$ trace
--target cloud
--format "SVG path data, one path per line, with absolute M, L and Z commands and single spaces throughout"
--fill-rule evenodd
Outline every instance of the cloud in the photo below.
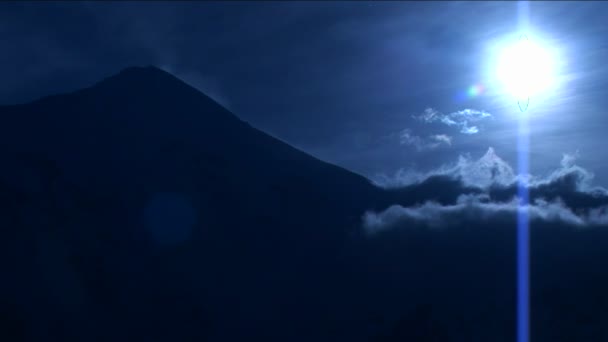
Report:
M 421 223 L 434 228 L 462 227 L 468 225 L 488 224 L 494 221 L 506 221 L 510 218 L 514 219 L 518 213 L 525 212 L 531 221 L 560 222 L 577 226 L 604 224 L 608 223 L 607 206 L 595 209 L 584 215 L 577 215 L 569 208 L 559 201 L 550 202 L 539 199 L 528 205 L 519 205 L 516 200 L 505 202 L 491 202 L 491 199 L 483 195 L 461 195 L 455 204 L 444 205 L 430 201 L 416 207 L 404 207 L 397 205 L 392 206 L 380 213 L 368 212 L 363 216 L 364 226 L 368 233 L 374 233 L 399 224 L 410 223 Z
M 461 133 L 466 134 L 477 134 L 480 130 L 477 125 L 472 125 L 472 123 L 476 123 L 488 118 L 493 117 L 488 112 L 472 109 L 465 109 L 448 114 L 444 114 L 432 108 L 427 108 L 422 114 L 412 116 L 416 119 L 426 123 L 434 123 L 438 122 L 448 126 L 454 126 L 459 128 Z
M 399 138 L 400 144 L 413 147 L 418 151 L 423 151 L 430 150 L 438 148 L 442 146 L 447 146 L 451 145 L 451 137 L 443 134 L 431 135 L 427 137 L 423 137 L 412 134 L 411 130 L 407 129 L 403 129 L 399 134 Z
M 443 134 L 439 134 L 437 135 L 432 135 L 431 134 L 430 139 L 436 141 L 440 143 L 443 143 L 447 145 L 451 145 L 452 141 L 452 139 L 450 136 Z
M 462 127 L 460 132 L 464 134 L 475 134 L 479 132 L 479 130 L 476 126 L 468 127 L 466 125 Z
M 393 177 L 384 175 L 380 175 L 372 180 L 376 185 L 385 188 L 400 188 L 424 182 L 439 177 L 443 177 L 447 179 L 457 179 L 462 182 L 465 186 L 472 186 L 485 188 L 493 184 L 510 184 L 516 180 L 515 172 L 509 164 L 502 159 L 495 153 L 494 149 L 490 147 L 487 151 L 481 158 L 474 160 L 469 155 L 463 155 L 459 156 L 457 162 L 450 164 L 446 164 L 438 168 L 425 173 L 409 170 L 399 169 Z
M 577 154 L 565 154 L 554 172 L 542 177 L 519 175 L 491 149 L 479 159 L 462 156 L 454 163 L 426 173 L 403 169 L 396 177 L 385 177 L 391 184 L 386 187 L 392 199 L 361 215 L 362 237 L 366 244 L 365 265 L 378 285 L 376 289 L 399 310 L 407 303 L 417 300 L 430 306 L 437 319 L 450 333 L 449 338 L 470 340 L 472 335 L 460 336 L 462 323 L 453 319 L 455 313 L 465 310 L 475 324 L 471 330 L 482 340 L 491 340 L 499 328 L 505 341 L 513 340 L 512 325 L 503 323 L 515 316 L 517 308 L 512 296 L 516 292 L 519 214 L 528 214 L 530 236 L 530 292 L 540 294 L 534 302 L 535 331 L 549 341 L 552 336 L 599 336 L 587 333 L 592 329 L 601 329 L 604 322 L 587 317 L 600 316 L 605 308 L 596 304 L 607 285 L 605 263 L 608 253 L 608 191 L 593 184 L 593 174 L 577 164 Z M 522 204 L 518 199 L 518 186 L 522 183 L 529 191 L 529 204 Z M 577 318 L 585 319 L 584 329 L 577 322 Z
M 426 108 L 423 113 L 413 117 L 415 118 L 423 121 L 429 123 L 437 121 L 439 121 L 443 118 L 443 114 L 439 113 L 439 112 L 432 108 Z
M 467 156 L 460 156 L 455 164 L 443 166 L 426 174 L 401 170 L 393 177 L 378 177 L 374 183 L 395 192 L 394 202 L 385 210 L 380 212 L 368 211 L 363 217 L 363 226 L 367 232 L 375 232 L 388 228 L 401 225 L 421 224 L 430 227 L 454 227 L 472 225 L 490 225 L 494 222 L 514 222 L 518 212 L 526 212 L 532 222 L 557 223 L 579 227 L 608 225 L 608 190 L 592 184 L 593 174 L 576 164 L 576 154 L 565 154 L 558 169 L 545 177 L 535 177 L 531 175 L 517 175 L 509 165 L 497 155 L 490 147 L 481 158 L 474 160 Z M 521 187 L 527 188 L 529 195 L 529 203 L 521 203 L 518 195 Z

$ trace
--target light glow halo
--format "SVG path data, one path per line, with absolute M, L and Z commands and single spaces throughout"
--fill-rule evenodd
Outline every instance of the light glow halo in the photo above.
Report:
M 518 39 L 513 42 L 502 43 L 496 46 L 494 64 L 494 81 L 500 88 L 502 93 L 518 103 L 518 106 L 522 112 L 527 110 L 532 98 L 537 97 L 547 97 L 558 85 L 558 75 L 557 71 L 558 63 L 557 53 L 549 48 L 531 40 L 527 34 L 520 34 Z

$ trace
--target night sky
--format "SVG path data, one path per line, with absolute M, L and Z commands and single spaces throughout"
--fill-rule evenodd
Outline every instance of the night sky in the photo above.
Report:
M 317 157 L 374 179 L 381 175 L 392 177 L 397 171 L 424 172 L 457 162 L 459 156 L 479 159 L 491 146 L 498 156 L 516 167 L 517 103 L 497 95 L 488 65 L 493 58 L 489 50 L 493 43 L 517 38 L 518 22 L 518 2 L 236 2 L 168 3 L 160 2 L 0 3 L 1 67 L 0 104 L 26 103 L 39 97 L 86 87 L 128 66 L 157 65 L 205 92 L 247 122 Z M 559 86 L 544 100 L 530 99 L 530 171 L 542 177 L 558 167 L 563 154 L 577 155 L 577 162 L 595 173 L 597 182 L 608 185 L 608 167 L 602 160 L 608 157 L 608 149 L 602 148 L 606 126 L 604 89 L 608 80 L 608 27 L 605 23 L 608 4 L 601 2 L 529 2 L 529 21 L 539 40 L 560 51 Z M 426 110 L 448 117 L 457 112 L 474 115 L 450 125 L 440 120 L 424 120 Z
M 606 142 L 608 96 L 608 2 L 483 2 L 313 1 L 89 2 L 0 2 L 0 156 L 0 269 L 10 271 L 0 285 L 0 340 L 45 341 L 353 341 L 608 341 L 608 161 Z

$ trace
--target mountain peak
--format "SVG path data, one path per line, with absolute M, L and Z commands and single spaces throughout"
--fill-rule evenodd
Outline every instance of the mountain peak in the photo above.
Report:
M 153 65 L 149 65 L 145 66 L 133 66 L 127 67 L 123 69 L 118 73 L 120 74 L 133 73 L 144 73 L 157 72 L 168 73 L 163 70 Z
M 125 68 L 118 72 L 104 79 L 96 85 L 102 85 L 110 82 L 114 86 L 118 83 L 126 83 L 131 84 L 136 83 L 141 86 L 152 85 L 156 84 L 162 81 L 165 82 L 169 81 L 178 82 L 185 85 L 184 82 L 168 72 L 161 69 L 155 66 L 150 65 L 148 66 L 133 66 Z
M 170 77 L 178 79 L 170 73 L 156 66 L 152 65 L 145 66 L 133 66 L 127 67 L 123 69 L 116 74 L 108 78 L 119 77 L 123 78 L 125 77 L 134 78 L 157 77 Z
M 42 104 L 69 102 L 83 96 L 89 101 L 118 101 L 138 99 L 153 103 L 171 101 L 175 102 L 202 103 L 216 111 L 228 112 L 230 117 L 234 115 L 210 97 L 167 71 L 152 65 L 145 66 L 129 66 L 116 73 L 112 74 L 89 86 L 75 91 L 46 96 L 32 102 Z M 26 102 L 20 105 L 27 105 Z
M 137 102 L 142 105 L 155 107 L 170 103 L 174 110 L 167 111 L 167 115 L 171 115 L 178 107 L 186 111 L 203 112 L 208 115 L 212 113 L 232 119 L 237 119 L 236 116 L 212 98 L 169 72 L 155 66 L 149 65 L 147 66 L 131 66 L 120 71 L 77 93 L 84 93 L 105 103 L 108 101 L 113 102 L 119 101 L 123 106 Z

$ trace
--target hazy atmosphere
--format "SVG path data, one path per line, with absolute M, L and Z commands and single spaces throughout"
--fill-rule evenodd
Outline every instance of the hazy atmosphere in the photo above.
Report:
M 608 2 L 308 1 L 77 1 L 0 2 L 0 149 L 4 160 L 0 176 L 0 259 L 7 275 L 0 287 L 0 340 L 7 341 L 397 341 L 515 341 L 519 342 L 608 341 L 608 189 L 608 150 L 606 144 L 608 96 Z

